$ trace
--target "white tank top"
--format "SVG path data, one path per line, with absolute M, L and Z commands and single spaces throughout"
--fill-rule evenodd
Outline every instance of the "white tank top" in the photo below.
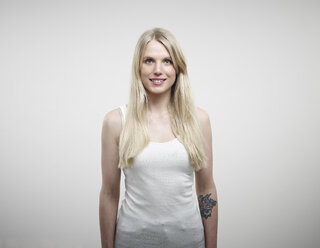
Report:
M 178 137 L 170 141 L 161 143 L 155 142 L 151 142 L 133 159 L 133 168 L 128 168 L 123 170 L 125 177 L 125 195 L 118 214 L 115 238 L 115 248 L 180 248 L 205 248 L 204 231 L 196 197 L 193 189 L 194 179 L 194 171 L 189 161 L 187 153 L 183 144 L 179 142 Z M 118 107 L 121 109 L 122 123 L 124 123 L 126 112 L 126 105 Z

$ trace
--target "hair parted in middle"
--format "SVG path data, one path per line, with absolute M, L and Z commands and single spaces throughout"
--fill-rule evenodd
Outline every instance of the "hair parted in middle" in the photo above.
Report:
M 128 106 L 125 121 L 120 135 L 119 146 L 119 163 L 118 167 L 122 169 L 132 167 L 134 158 L 150 141 L 147 126 L 148 94 L 143 85 L 140 74 L 140 70 L 143 58 L 142 57 L 146 45 L 153 39 L 163 44 L 170 55 L 176 74 L 176 79 L 171 89 L 171 94 L 170 101 L 167 107 L 170 117 L 171 128 L 174 134 L 185 147 L 191 164 L 195 171 L 205 167 L 207 158 L 204 151 L 203 142 L 203 136 L 200 127 L 188 77 L 186 61 L 181 49 L 175 38 L 169 31 L 162 28 L 154 28 L 144 32 L 140 37 L 137 43 L 134 54 L 132 66 L 131 83 Z

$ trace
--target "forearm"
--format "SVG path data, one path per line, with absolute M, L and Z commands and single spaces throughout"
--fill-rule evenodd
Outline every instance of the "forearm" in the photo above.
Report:
M 114 240 L 116 224 L 119 198 L 111 195 L 106 194 L 101 191 L 100 193 L 99 212 L 100 229 L 101 239 L 101 247 L 104 248 L 113 248 L 114 246 Z
M 217 239 L 218 217 L 218 203 L 217 194 L 215 186 L 206 189 L 202 189 L 198 191 L 197 192 L 198 200 L 199 204 L 199 208 L 201 215 L 205 233 L 205 240 L 206 248 L 216 248 L 217 246 Z

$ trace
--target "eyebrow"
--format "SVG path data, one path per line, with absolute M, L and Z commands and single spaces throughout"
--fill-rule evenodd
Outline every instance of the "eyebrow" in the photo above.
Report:
M 148 59 L 151 58 L 149 59 L 154 59 L 154 58 L 150 56 L 146 56 L 142 58 L 144 59 L 143 60 Z M 165 57 L 162 59 L 167 59 L 172 60 L 171 57 Z

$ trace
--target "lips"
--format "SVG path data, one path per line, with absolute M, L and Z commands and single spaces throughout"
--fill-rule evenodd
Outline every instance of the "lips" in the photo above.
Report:
M 163 78 L 150 78 L 150 80 L 152 83 L 152 84 L 157 86 L 162 85 L 165 81 L 167 79 Z
M 152 78 L 149 80 L 155 83 L 161 83 L 165 81 L 167 79 L 163 78 Z

